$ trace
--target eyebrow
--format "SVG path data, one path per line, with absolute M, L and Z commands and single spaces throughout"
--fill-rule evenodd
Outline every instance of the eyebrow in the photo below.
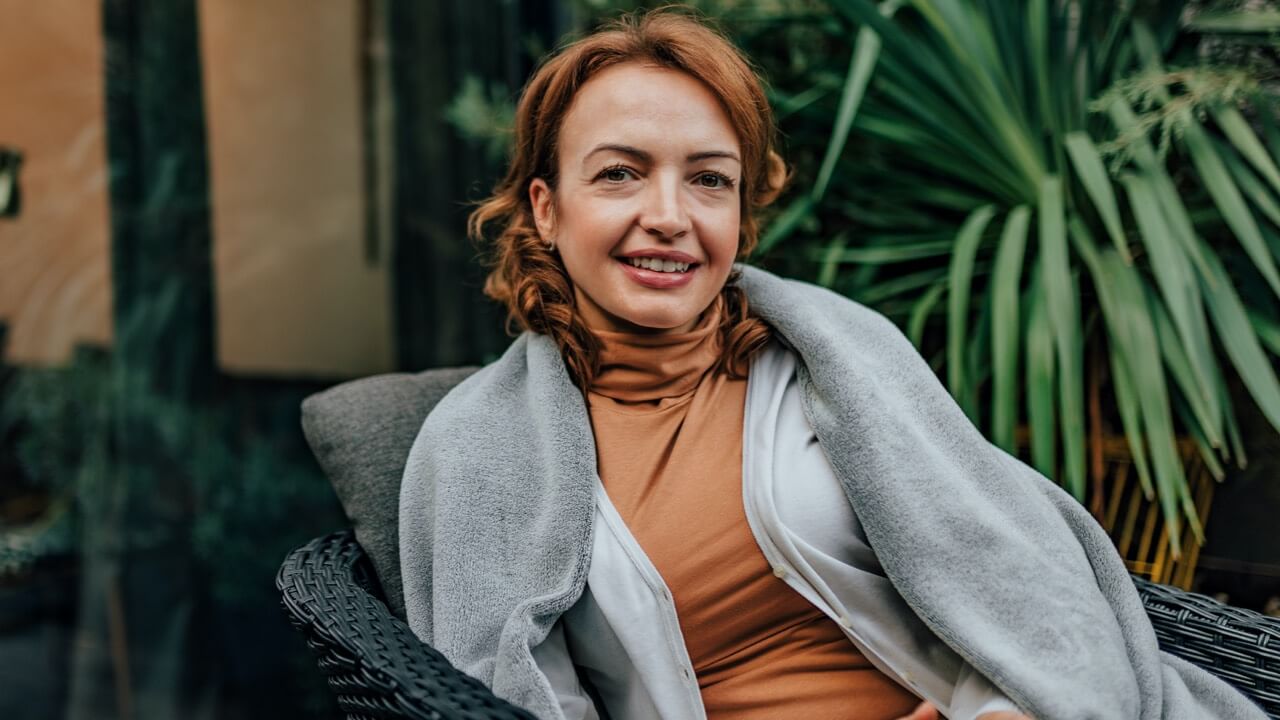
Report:
M 584 157 L 584 161 L 594 155 L 600 152 L 612 151 L 633 157 L 643 162 L 652 162 L 652 154 L 633 146 L 613 143 L 602 143 L 594 148 Z M 741 163 L 739 156 L 735 152 L 720 150 L 710 150 L 690 154 L 686 157 L 687 161 L 692 162 L 712 158 L 726 158 Z

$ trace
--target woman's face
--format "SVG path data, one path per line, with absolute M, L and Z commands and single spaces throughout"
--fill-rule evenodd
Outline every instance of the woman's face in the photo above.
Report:
M 559 182 L 554 192 L 542 178 L 533 180 L 529 191 L 537 228 L 544 240 L 553 240 L 574 286 L 578 310 L 591 328 L 633 332 L 681 332 L 690 330 L 723 287 L 736 257 L 739 236 L 741 156 L 737 135 L 716 96 L 698 80 L 681 72 L 638 63 L 623 63 L 600 72 L 579 89 L 559 129 L 558 148 Z

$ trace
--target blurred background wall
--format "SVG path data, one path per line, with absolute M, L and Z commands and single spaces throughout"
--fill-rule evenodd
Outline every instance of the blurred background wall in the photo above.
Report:
M 391 317 L 391 252 L 384 189 L 366 176 L 366 155 L 365 112 L 380 112 L 364 104 L 362 92 L 384 93 L 388 56 L 385 37 L 373 38 L 362 33 L 366 3 L 350 0 L 317 4 L 303 1 L 267 3 L 206 0 L 198 4 L 210 173 L 218 360 L 219 367 L 238 374 L 335 377 L 364 375 L 392 369 L 395 364 Z M 380 96 L 384 116 L 390 108 L 390 97 Z
M 18 364 L 56 364 L 66 362 L 75 344 L 109 345 L 112 337 L 106 137 L 104 53 L 100 3 L 61 1 L 33 4 L 7 2 L 0 8 L 7 20 L 0 24 L 0 43 L 6 60 L 0 64 L 0 83 L 5 95 L 0 115 L 0 143 L 21 149 L 24 155 L 23 181 L 26 203 L 21 215 L 5 222 L 0 250 L 0 320 L 7 328 L 5 359 Z M 11 21 L 21 7 L 22 22 Z
M 538 53 L 569 27 L 578 10 L 555 2 L 484 2 L 171 0 L 0 0 L 0 149 L 16 159 L 19 199 L 0 220 L 0 718 L 326 717 L 336 713 L 309 656 L 281 615 L 272 579 L 285 551 L 344 524 L 337 502 L 305 445 L 297 420 L 301 398 L 339 381 L 380 372 L 486 361 L 506 346 L 500 312 L 481 297 L 477 249 L 464 235 L 466 206 L 493 185 L 502 159 L 452 124 L 446 110 L 468 81 L 507 96 L 522 83 Z

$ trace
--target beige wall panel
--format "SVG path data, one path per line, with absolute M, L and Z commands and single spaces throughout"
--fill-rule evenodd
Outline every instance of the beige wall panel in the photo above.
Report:
M 108 197 L 106 165 L 103 54 L 99 3 L 76 0 L 0 0 L 0 145 L 12 146 L 24 154 L 21 183 L 23 193 L 21 214 L 15 219 L 0 219 L 0 320 L 10 328 L 4 360 L 17 364 L 55 364 L 64 362 L 75 344 L 109 345 L 112 337 Z
M 385 371 L 393 366 L 389 278 L 386 247 L 374 266 L 365 261 L 362 143 L 357 4 L 352 0 L 202 0 L 199 5 L 213 210 L 215 283 L 219 364 L 232 373 L 347 377 Z

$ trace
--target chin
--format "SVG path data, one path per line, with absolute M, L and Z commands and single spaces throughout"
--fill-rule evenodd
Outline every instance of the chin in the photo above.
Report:
M 654 331 L 672 331 L 697 320 L 701 312 L 693 311 L 673 312 L 669 310 L 652 310 L 620 314 L 616 317 L 631 325 L 642 329 Z

